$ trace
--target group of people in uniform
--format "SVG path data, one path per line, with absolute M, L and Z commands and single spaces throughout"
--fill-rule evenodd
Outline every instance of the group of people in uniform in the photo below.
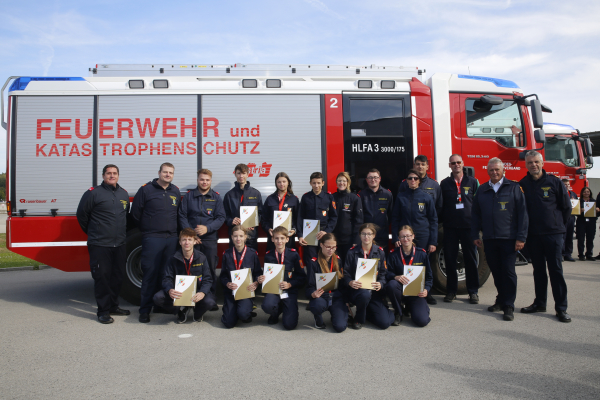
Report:
M 258 227 L 242 228 L 240 216 L 240 206 L 256 206 L 261 227 L 267 234 L 267 248 L 263 262 L 284 265 L 284 280 L 280 283 L 281 295 L 266 293 L 261 306 L 271 324 L 282 322 L 284 329 L 293 330 L 299 322 L 298 293 L 303 287 L 318 330 L 327 327 L 322 315 L 328 310 L 334 331 L 343 332 L 348 326 L 359 330 L 367 320 L 382 329 L 400 324 L 404 316 L 409 316 L 416 326 L 426 326 L 430 321 L 429 305 L 438 303 L 430 293 L 433 281 L 429 258 L 438 244 L 438 223 L 442 223 L 447 289 L 444 302 L 453 302 L 458 291 L 457 260 L 460 245 L 463 255 L 469 303 L 478 304 L 479 281 L 476 246 L 483 246 L 497 291 L 496 300 L 488 311 L 503 311 L 505 320 L 513 320 L 517 278 L 515 271 L 516 256 L 526 243 L 532 260 L 536 297 L 531 305 L 520 310 L 525 314 L 546 311 L 548 273 L 550 278 L 558 320 L 571 322 L 567 311 L 567 291 L 561 264 L 571 212 L 568 190 L 559 179 L 543 170 L 543 159 L 540 153 L 531 150 L 526 156 L 527 175 L 518 183 L 505 178 L 503 164 L 499 158 L 490 158 L 487 169 L 490 180 L 480 186 L 476 179 L 465 174 L 462 157 L 456 153 L 449 158 L 450 175 L 439 183 L 427 176 L 429 165 L 426 155 L 417 156 L 395 198 L 389 190 L 381 186 L 381 173 L 376 169 L 369 170 L 366 177 L 366 187 L 357 194 L 350 192 L 351 176 L 341 171 L 336 178 L 337 191 L 332 194 L 324 190 L 325 179 L 321 172 L 310 175 L 311 190 L 299 198 L 294 194 L 290 177 L 283 171 L 274 177 L 277 190 L 263 201 L 261 193 L 249 184 L 247 164 L 235 166 L 235 185 L 223 198 L 212 187 L 212 172 L 206 168 L 198 171 L 196 188 L 182 195 L 172 182 L 176 167 L 163 162 L 156 178 L 140 187 L 130 206 L 128 193 L 118 185 L 119 168 L 111 163 L 103 168 L 101 184 L 86 191 L 79 204 L 76 217 L 87 237 L 99 322 L 107 324 L 114 321 L 111 315 L 129 315 L 130 311 L 119 307 L 118 299 L 126 257 L 127 217 L 140 228 L 142 236 L 141 265 L 143 273 L 139 321 L 149 323 L 151 311 L 173 313 L 178 323 L 186 322 L 192 310 L 194 321 L 202 321 L 205 312 L 219 310 L 216 300 L 217 282 L 221 283 L 224 294 L 221 322 L 228 328 L 253 321 L 256 307 L 252 299 L 235 300 L 233 293 L 238 287 L 231 279 L 231 271 L 248 268 L 253 281 L 246 290 L 257 291 L 265 278 L 258 254 Z M 192 275 L 198 278 L 194 307 L 174 307 L 173 302 L 183 294 L 175 290 L 176 275 Z M 403 288 L 409 281 L 404 271 L 410 264 L 425 268 L 424 289 L 416 296 L 403 296 Z M 358 258 L 378 260 L 376 282 L 366 289 L 355 277 Z M 319 220 L 318 246 L 310 246 L 301 234 L 305 219 Z M 217 253 L 218 230 L 225 222 L 228 227 L 230 247 L 222 255 L 220 276 L 216 274 L 219 257 Z M 335 291 L 317 289 L 316 274 L 337 273 L 339 285 Z M 291 230 L 272 224 L 276 210 L 292 212 Z M 388 250 L 390 225 L 393 247 Z

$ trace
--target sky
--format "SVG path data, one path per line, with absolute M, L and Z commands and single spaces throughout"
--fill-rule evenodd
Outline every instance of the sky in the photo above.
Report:
M 596 1 L 512 0 L 486 0 L 356 1 L 352 0 L 240 1 L 93 1 L 0 1 L 0 82 L 11 76 L 89 76 L 89 68 L 101 63 L 126 64 L 171 63 L 194 64 L 327 64 L 413 66 L 426 69 L 428 77 L 437 72 L 469 74 L 507 79 L 516 82 L 526 94 L 536 93 L 542 102 L 553 110 L 553 114 L 544 114 L 545 121 L 570 124 L 584 132 L 599 131 L 597 95 L 600 91 L 600 23 L 600 2 Z M 6 171 L 6 132 L 0 128 L 0 172 Z

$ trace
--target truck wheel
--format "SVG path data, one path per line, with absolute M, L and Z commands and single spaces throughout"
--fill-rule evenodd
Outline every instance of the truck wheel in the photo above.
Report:
M 122 280 L 121 297 L 131 304 L 138 306 L 140 305 L 142 276 L 141 261 L 142 237 L 140 231 L 136 229 L 128 233 L 126 246 L 127 252 L 127 256 L 125 266 L 122 272 Z
M 447 278 L 444 257 L 443 234 L 443 228 L 440 227 L 438 237 L 439 244 L 435 253 L 431 258 L 431 265 L 433 277 L 433 285 L 439 292 L 446 293 Z M 490 275 L 490 270 L 482 248 L 477 247 L 476 257 L 477 257 L 479 281 L 480 287 L 486 282 Z M 458 280 L 458 294 L 467 294 L 463 254 L 461 249 L 459 248 L 457 260 Z

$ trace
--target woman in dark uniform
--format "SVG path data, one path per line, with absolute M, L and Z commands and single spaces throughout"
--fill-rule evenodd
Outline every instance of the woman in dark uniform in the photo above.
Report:
M 351 182 L 350 175 L 346 172 L 340 172 L 337 177 L 336 181 L 337 187 L 337 192 L 333 194 L 338 211 L 338 218 L 334 232 L 337 239 L 337 253 L 341 260 L 341 264 L 344 265 L 345 260 L 348 250 L 359 242 L 358 233 L 358 229 L 363 223 L 362 203 L 357 195 L 350 191 Z
M 284 172 L 281 172 L 276 175 L 275 180 L 277 191 L 267 197 L 263 206 L 263 214 L 261 220 L 262 227 L 267 234 L 267 250 L 272 250 L 276 247 L 273 242 L 273 220 L 275 211 L 287 211 L 292 213 L 291 222 L 290 240 L 287 242 L 286 247 L 291 248 L 295 248 L 295 241 L 297 212 L 299 201 L 298 197 L 293 194 L 292 183 L 288 175 Z
M 584 187 L 580 193 L 580 215 L 577 216 L 576 223 L 576 233 L 578 253 L 580 262 L 585 260 L 594 261 L 597 259 L 593 257 L 593 242 L 596 231 L 596 225 L 597 217 L 584 217 L 584 202 L 595 202 L 596 200 L 592 197 L 592 193 L 590 187 Z M 596 211 L 600 211 L 600 208 L 596 208 Z M 584 249 L 586 250 L 584 255 Z

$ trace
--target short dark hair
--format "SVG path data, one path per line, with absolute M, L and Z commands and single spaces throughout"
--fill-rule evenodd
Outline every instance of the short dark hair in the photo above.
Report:
M 320 172 L 313 172 L 310 176 L 310 180 L 308 181 L 312 181 L 314 179 L 322 179 L 324 182 L 324 177 L 322 173 Z
M 236 166 L 234 170 L 234 175 L 238 170 L 242 173 L 248 173 L 249 171 L 248 165 L 241 163 L 237 165 Z
M 381 174 L 379 170 L 375 168 L 371 168 L 373 169 L 368 170 L 367 175 L 370 173 L 377 173 L 381 178 Z
M 196 238 L 197 234 L 196 233 L 193 229 L 188 227 L 189 228 L 185 228 L 180 232 L 179 236 L 179 240 L 180 240 L 184 237 L 189 237 Z
M 414 159 L 414 163 L 418 162 L 416 161 L 428 163 L 428 161 L 427 156 L 423 155 L 417 155 Z
M 565 183 L 569 183 L 569 179 L 564 178 L 563 180 L 562 178 L 562 182 Z
M 417 170 L 415 169 L 410 169 L 407 173 L 407 177 L 411 174 L 415 174 L 417 177 L 420 183 L 422 179 L 421 178 Z
M 159 169 L 159 172 L 161 172 L 163 168 L 164 167 L 168 167 L 173 168 L 174 171 L 175 169 L 175 168 L 173 164 L 168 162 L 164 162 L 166 163 L 162 163 Z
M 119 170 L 118 166 L 113 164 L 108 164 L 103 167 L 102 175 L 105 175 L 107 169 L 110 168 L 116 168 L 118 174 L 120 173 Z

